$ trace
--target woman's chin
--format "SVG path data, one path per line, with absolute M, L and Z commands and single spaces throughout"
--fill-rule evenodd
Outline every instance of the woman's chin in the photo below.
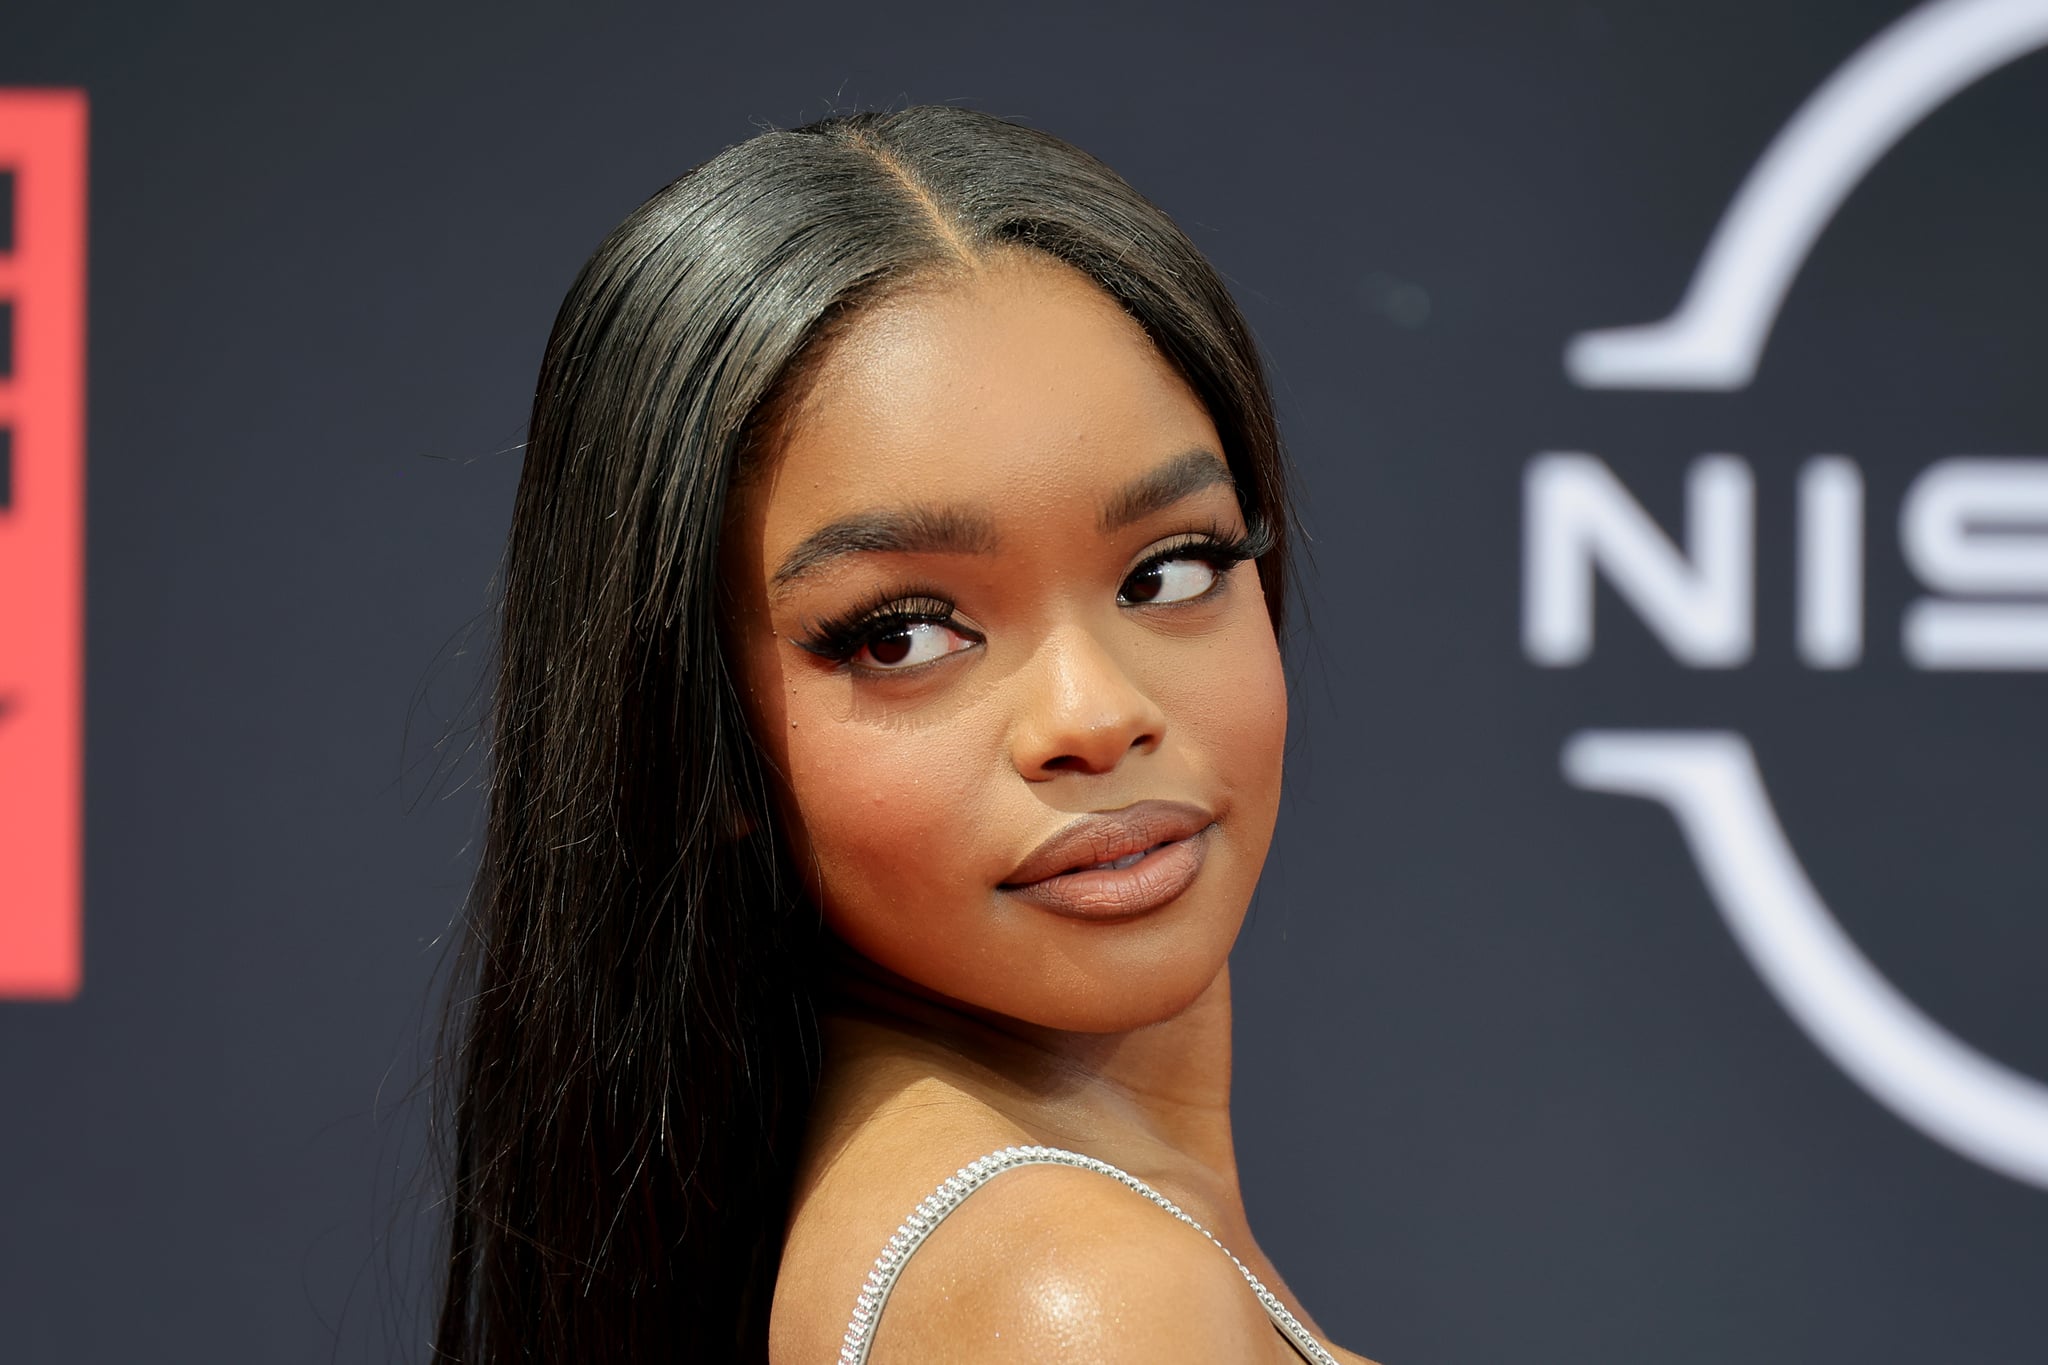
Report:
M 1216 955 L 1176 954 L 1177 960 L 1155 958 L 1136 971 L 1125 967 L 1100 972 L 1062 963 L 1062 972 L 1030 991 L 1011 988 L 982 994 L 979 1008 L 1025 1025 L 1058 1032 L 1092 1035 L 1122 1034 L 1167 1023 L 1201 1002 L 1223 980 L 1228 954 Z

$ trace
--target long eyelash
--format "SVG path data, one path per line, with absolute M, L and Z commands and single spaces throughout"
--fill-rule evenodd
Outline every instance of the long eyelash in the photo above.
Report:
M 794 641 L 798 646 L 818 656 L 842 663 L 847 662 L 872 640 L 892 629 L 918 624 L 951 622 L 956 608 L 952 602 L 926 589 L 883 589 L 840 615 L 806 624 L 804 637 Z
M 1207 530 L 1193 533 L 1150 554 L 1132 570 L 1132 576 L 1156 564 L 1176 559 L 1193 558 L 1202 559 L 1223 572 L 1243 562 L 1260 558 L 1272 550 L 1276 539 L 1263 521 L 1253 520 L 1245 532 L 1226 531 L 1218 524 L 1212 524 Z

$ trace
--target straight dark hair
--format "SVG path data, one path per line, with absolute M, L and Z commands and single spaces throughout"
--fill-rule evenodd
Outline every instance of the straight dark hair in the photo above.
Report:
M 1021 247 L 1080 269 L 1127 310 L 1198 394 L 1218 428 L 1247 518 L 1274 538 L 1258 564 L 1270 617 L 1281 625 L 1289 525 L 1283 461 L 1257 349 L 1217 273 L 1167 217 L 1100 162 L 1052 136 L 962 108 L 929 106 L 838 117 L 750 138 L 661 189 L 607 237 L 574 280 L 546 344 L 508 543 L 489 726 L 488 820 L 445 1018 L 440 1058 L 449 1240 L 435 1355 L 459 1363 L 762 1360 L 796 1161 L 821 1059 L 812 996 L 824 931 L 786 862 L 768 780 L 721 645 L 718 543 L 729 489 L 831 332 L 861 306 L 900 284 Z

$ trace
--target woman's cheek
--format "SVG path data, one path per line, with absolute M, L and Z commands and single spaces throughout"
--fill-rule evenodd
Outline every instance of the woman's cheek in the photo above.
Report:
M 1285 748 L 1287 701 L 1285 674 L 1277 645 L 1262 612 L 1257 618 L 1243 622 L 1230 633 L 1222 655 L 1232 660 L 1232 666 L 1205 675 L 1205 695 L 1199 704 L 1208 738 L 1236 801 L 1270 806 L 1266 819 L 1276 816 Z
M 955 762 L 946 761 L 958 749 L 912 729 L 851 725 L 821 717 L 814 724 L 799 724 L 790 743 L 791 783 L 816 884 L 812 889 L 828 911 L 859 913 L 880 906 L 893 912 L 983 890 L 972 835 L 978 795 Z
M 1245 727 L 1247 740 L 1257 744 L 1270 760 L 1276 781 L 1284 751 L 1288 714 L 1285 674 L 1277 645 L 1269 644 L 1260 656 L 1261 666 L 1246 671 L 1247 694 L 1243 700 L 1243 714 L 1254 719 L 1254 723 Z

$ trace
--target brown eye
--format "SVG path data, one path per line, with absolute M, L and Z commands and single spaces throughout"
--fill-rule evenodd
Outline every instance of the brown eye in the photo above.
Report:
M 1156 598 L 1163 584 L 1163 564 L 1153 564 L 1147 566 L 1127 580 L 1121 595 L 1124 600 L 1130 602 L 1148 602 Z
M 867 652 L 874 663 L 886 666 L 899 664 L 910 655 L 913 643 L 911 631 L 903 630 L 876 638 L 868 644 Z
M 1221 572 L 1217 565 L 1193 556 L 1161 558 L 1144 565 L 1127 579 L 1119 595 L 1120 600 L 1129 604 L 1158 604 L 1185 601 L 1202 595 L 1214 586 Z
M 978 643 L 977 639 L 938 621 L 907 620 L 883 626 L 868 637 L 851 657 L 854 666 L 874 672 L 899 671 L 958 652 Z

